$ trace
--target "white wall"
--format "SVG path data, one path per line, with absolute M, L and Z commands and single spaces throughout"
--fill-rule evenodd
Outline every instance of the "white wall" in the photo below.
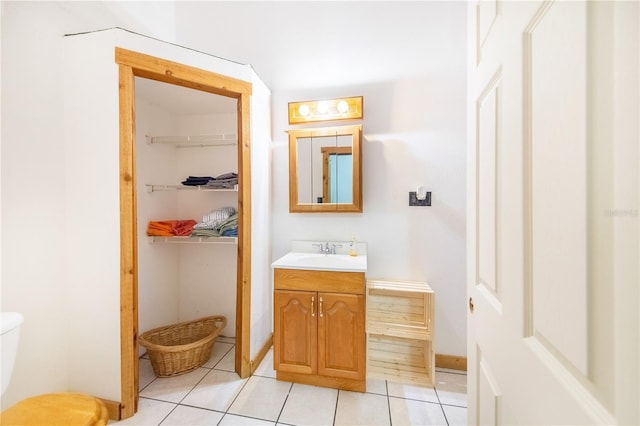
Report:
M 255 359 L 257 352 L 262 349 L 272 332 L 273 306 L 271 280 L 271 218 L 272 214 L 271 201 L 272 184 L 271 173 L 270 129 L 271 125 L 271 92 L 253 71 L 253 93 L 251 104 L 251 179 L 252 230 L 251 255 L 252 260 L 251 275 L 251 331 L 250 354 L 251 360 Z
M 148 243 L 146 235 L 147 224 L 151 220 L 178 219 L 178 206 L 175 192 L 166 192 L 148 193 L 146 187 L 147 183 L 167 184 L 174 183 L 176 174 L 175 147 L 161 144 L 150 145 L 146 143 L 145 135 L 156 135 L 175 134 L 175 118 L 171 113 L 140 98 L 139 92 L 136 92 L 135 106 L 136 110 L 136 171 L 138 234 L 138 312 L 140 333 L 155 327 L 178 322 L 178 263 L 179 248 L 175 245 L 159 244 L 153 245 Z M 139 347 L 140 354 L 144 352 L 144 348 Z
M 25 317 L 12 381 L 2 400 L 3 408 L 29 395 L 73 388 L 69 376 L 69 368 L 80 368 L 74 363 L 67 342 L 71 335 L 68 326 L 75 319 L 67 313 L 68 300 L 81 305 L 84 301 L 75 298 L 67 285 L 65 252 L 67 228 L 65 216 L 65 167 L 63 106 L 64 86 L 63 47 L 64 34 L 82 32 L 124 24 L 120 6 L 95 2 L 25 2 L 1 1 L 2 80 L 2 188 L 2 242 L 1 309 L 21 312 Z M 173 18 L 156 27 L 153 21 L 142 27 L 136 19 L 127 17 L 127 27 L 133 31 L 146 31 L 149 36 L 173 35 Z M 159 5 L 154 10 L 154 17 L 173 16 L 173 6 Z M 96 229 L 84 229 L 87 238 L 96 238 Z M 87 356 L 80 365 L 91 364 L 92 360 Z M 99 333 L 95 338 L 98 348 L 101 343 Z M 109 371 L 103 371 L 104 375 L 115 376 Z
M 60 62 L 61 48 L 64 20 L 50 20 L 50 16 L 56 16 L 56 8 L 49 5 L 35 12 L 36 5 L 2 2 L 2 35 L 2 190 L 2 311 L 19 311 L 26 317 L 21 329 L 20 344 L 11 384 L 2 398 L 2 408 L 29 394 L 66 386 L 67 355 L 65 346 L 59 343 L 66 339 L 65 320 L 62 311 L 66 297 L 64 282 L 64 157 L 61 148 L 63 127 L 60 103 L 62 96 L 62 68 L 47 65 Z
M 70 370 L 71 384 L 90 393 L 114 400 L 119 400 L 119 347 L 119 263 L 113 261 L 113 255 L 119 261 L 118 159 L 118 132 L 117 77 L 117 67 L 113 60 L 114 47 L 118 46 L 251 82 L 253 75 L 248 67 L 172 45 L 118 30 L 101 32 L 68 38 L 69 53 L 67 70 L 68 84 L 65 95 L 66 120 L 74 116 L 69 113 L 75 111 L 84 118 L 79 123 L 67 122 L 67 128 L 73 130 L 64 137 L 69 156 L 78 155 L 77 161 L 66 163 L 67 174 L 71 176 L 90 175 L 95 169 L 104 171 L 93 185 L 99 187 L 100 197 L 89 196 L 91 203 L 83 207 L 83 215 L 73 214 L 70 209 L 77 208 L 86 192 L 83 185 L 71 180 L 67 181 L 68 216 L 80 221 L 104 224 L 99 241 L 87 240 L 82 230 L 69 230 L 67 256 L 84 266 L 81 271 L 68 274 L 67 278 L 75 296 L 82 298 L 82 303 L 93 306 L 94 322 L 76 322 L 73 337 L 70 341 L 70 358 L 75 365 L 84 365 L 80 362 L 90 358 L 94 371 Z M 107 348 L 87 347 L 86 342 L 90 332 L 99 332 Z M 86 318 L 77 298 L 69 311 L 71 318 Z M 117 378 L 111 387 L 105 386 L 101 375 L 107 370 L 115 370 L 112 375 Z M 86 85 L 78 85 L 84 76 L 95 76 L 90 91 Z M 91 109 L 85 108 L 85 115 L 79 111 L 83 105 L 93 105 Z M 252 208 L 264 210 L 265 206 L 254 204 Z M 94 145 L 92 150 L 85 146 L 88 140 Z M 99 259 L 94 254 L 99 252 L 103 253 Z
M 432 61 L 441 65 L 426 75 L 394 81 L 344 87 L 327 87 L 287 92 L 273 92 L 273 259 L 287 253 L 291 239 L 348 240 L 354 232 L 357 239 L 368 243 L 369 257 L 367 277 L 381 279 L 426 280 L 436 292 L 435 351 L 440 354 L 466 356 L 465 264 L 466 118 L 465 47 L 465 14 L 453 13 L 441 16 L 441 26 L 448 28 L 447 40 L 460 48 L 432 55 Z M 287 102 L 356 95 L 364 95 L 363 146 L 363 214 L 291 214 L 288 210 Z M 424 185 L 432 194 L 432 207 L 408 207 L 408 193 L 419 185 Z
M 112 30 L 64 39 L 63 35 L 118 25 L 123 23 L 101 3 L 87 2 L 54 3 L 2 2 L 2 309 L 22 312 L 26 318 L 22 331 L 17 361 L 11 385 L 2 400 L 3 407 L 34 394 L 57 391 L 75 390 L 114 400 L 120 400 L 119 293 L 118 155 L 117 150 L 118 133 L 117 70 L 113 52 L 116 45 L 249 81 L 255 78 L 248 67 L 124 31 Z M 65 63 L 65 53 L 76 48 L 83 53 Z

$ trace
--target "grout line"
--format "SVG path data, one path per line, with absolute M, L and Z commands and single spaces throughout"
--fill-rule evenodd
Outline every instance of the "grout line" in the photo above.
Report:
M 222 422 L 226 415 L 244 418 L 255 420 L 257 420 L 261 422 L 265 422 L 272 423 L 275 425 L 276 423 L 275 421 L 267 420 L 263 418 L 256 417 L 245 415 L 230 413 L 226 412 L 228 413 L 224 413 L 224 414 L 218 425 Z M 284 423 L 279 423 L 282 424 Z M 296 425 L 291 425 L 294 426 Z
M 229 410 L 235 402 L 244 389 L 247 385 L 251 378 L 251 376 L 249 376 L 244 382 L 244 383 L 235 396 L 225 411 L 225 415 L 227 414 L 236 415 L 232 413 L 229 413 Z
M 448 419 L 445 411 L 442 405 L 440 403 L 440 407 L 444 417 L 445 421 L 447 425 L 448 426 L 450 426 L 450 423 Z
M 401 399 L 409 401 L 422 402 L 424 402 L 434 404 L 442 404 L 438 401 L 433 401 L 422 399 L 413 398 L 409 397 L 401 396 L 389 395 L 389 398 Z M 449 405 L 451 404 L 446 404 Z
M 336 402 L 335 404 L 334 413 L 332 425 L 335 425 L 337 414 L 338 404 L 340 393 L 341 392 L 338 388 L 336 395 Z
M 208 370 L 188 391 L 182 398 L 178 403 L 180 406 L 182 403 L 193 390 L 197 387 L 212 370 L 210 369 L 206 369 L 205 367 L 205 370 Z M 195 371 L 197 370 L 192 370 Z
M 235 344 L 232 344 L 232 345 L 222 356 L 210 369 L 212 370 L 220 364 L 225 357 L 235 348 Z M 224 342 L 219 342 L 222 343 L 226 343 Z M 226 371 L 228 370 L 224 370 L 222 371 Z M 204 367 L 207 368 L 209 367 Z
M 435 393 L 439 404 L 443 404 L 442 403 L 439 396 L 437 388 L 434 385 L 434 393 Z
M 198 409 L 201 410 L 223 414 L 225 414 L 225 412 L 223 411 L 217 410 L 210 408 L 199 406 L 181 403 L 177 405 L 181 406 Z
M 446 406 L 458 408 L 462 408 L 466 409 L 468 408 L 467 406 L 451 404 L 452 403 L 441 403 L 441 405 Z
M 386 395 L 388 411 L 389 416 L 389 420 L 390 426 L 394 425 L 393 424 L 392 415 L 391 416 L 390 398 L 388 388 L 388 382 L 386 379 L 385 382 Z
M 274 423 L 278 423 L 285 406 L 288 400 L 290 394 L 292 390 L 293 384 L 292 382 L 290 386 L 290 387 L 280 410 L 276 419 Z
M 158 426 L 162 425 L 162 424 L 177 408 L 179 404 L 175 404 L 175 405 L 169 412 L 158 424 Z

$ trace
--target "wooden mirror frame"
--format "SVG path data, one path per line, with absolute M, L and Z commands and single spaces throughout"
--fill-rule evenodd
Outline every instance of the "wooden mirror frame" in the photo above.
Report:
M 295 213 L 340 213 L 363 212 L 362 193 L 362 124 L 346 126 L 288 130 L 289 140 L 289 211 Z M 352 139 L 353 170 L 352 189 L 352 203 L 301 203 L 298 198 L 298 147 L 297 143 L 299 138 L 305 138 L 335 136 L 344 136 L 351 135 Z

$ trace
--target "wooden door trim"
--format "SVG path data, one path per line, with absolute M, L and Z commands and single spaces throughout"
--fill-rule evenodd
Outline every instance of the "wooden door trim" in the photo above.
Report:
M 236 326 L 236 347 L 235 370 L 243 379 L 251 374 L 250 355 L 251 231 L 250 138 L 250 97 L 252 93 L 252 83 L 170 61 L 116 47 L 115 60 L 119 67 L 119 131 L 120 231 L 120 300 L 121 358 L 121 408 L 120 417 L 124 419 L 133 416 L 137 409 L 138 385 L 137 344 L 138 328 L 138 309 L 136 203 L 134 77 L 137 76 L 208 92 L 237 99 L 238 111 L 238 218 L 238 240 Z
M 330 200 L 329 177 L 330 176 L 329 163 L 330 155 L 352 155 L 352 147 L 340 146 L 334 147 L 328 146 L 326 147 L 321 147 L 322 160 L 323 168 L 323 202 L 331 203 L 335 201 Z

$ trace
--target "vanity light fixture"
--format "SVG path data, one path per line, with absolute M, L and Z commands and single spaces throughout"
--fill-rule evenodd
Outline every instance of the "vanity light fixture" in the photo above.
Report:
M 292 102 L 288 104 L 289 111 L 288 115 L 289 119 L 289 124 L 298 124 L 312 122 L 358 119 L 363 119 L 363 96 L 342 98 L 326 100 L 314 101 Z

